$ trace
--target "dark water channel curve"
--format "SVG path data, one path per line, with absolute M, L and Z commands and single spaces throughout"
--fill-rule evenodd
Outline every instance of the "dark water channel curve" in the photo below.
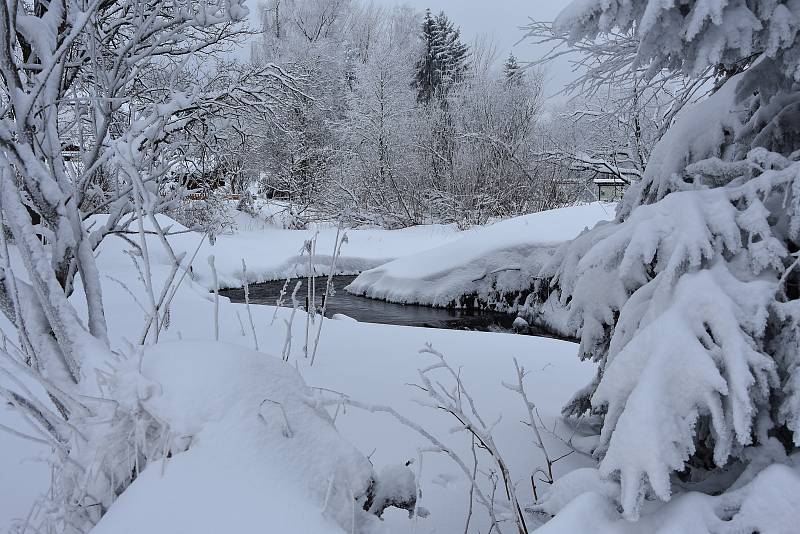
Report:
M 332 277 L 333 293 L 329 298 L 326 308 L 325 315 L 330 318 L 335 314 L 342 314 L 362 322 L 420 327 L 483 331 L 511 332 L 515 315 L 487 310 L 473 309 L 439 308 L 414 304 L 400 304 L 365 297 L 348 293 L 344 288 L 354 280 L 355 276 L 340 275 Z M 249 296 L 251 304 L 275 305 L 285 284 L 285 279 L 249 285 Z M 308 279 L 292 279 L 287 286 L 287 291 L 282 306 L 292 308 L 291 294 L 298 280 L 303 282 L 297 294 L 297 299 L 300 306 L 305 308 L 306 303 Z M 322 306 L 322 295 L 325 291 L 327 277 L 317 277 L 315 306 L 320 310 Z M 220 290 L 220 294 L 229 298 L 234 302 L 244 302 L 244 288 Z M 533 328 L 527 334 L 552 337 L 548 332 Z

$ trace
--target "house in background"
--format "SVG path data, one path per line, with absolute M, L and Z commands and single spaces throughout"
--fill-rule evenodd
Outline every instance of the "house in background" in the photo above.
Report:
M 630 183 L 623 178 L 617 176 L 603 175 L 599 175 L 592 180 L 597 189 L 597 200 L 604 202 L 613 202 L 621 200 L 625 190 Z

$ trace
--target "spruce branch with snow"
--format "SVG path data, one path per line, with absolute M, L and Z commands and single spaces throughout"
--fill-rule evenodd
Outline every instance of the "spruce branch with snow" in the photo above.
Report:
M 613 222 L 599 225 L 563 246 L 541 273 L 547 284 L 534 307 L 544 314 L 552 303 L 569 311 L 564 330 L 581 338 L 581 356 L 598 362 L 598 377 L 565 408 L 566 414 L 597 413 L 604 417 L 599 446 L 594 450 L 603 475 L 621 482 L 619 500 L 628 518 L 638 518 L 646 494 L 669 500 L 675 480 L 695 481 L 712 476 L 723 467 L 747 462 L 748 451 L 777 438 L 789 453 L 800 445 L 797 406 L 799 276 L 795 264 L 800 242 L 800 137 L 791 122 L 797 120 L 798 36 L 800 14 L 793 3 L 748 1 L 724 2 L 711 0 L 670 3 L 646 1 L 576 2 L 564 10 L 554 24 L 555 31 L 573 43 L 616 32 L 633 32 L 636 47 L 628 65 L 647 80 L 665 71 L 700 80 L 710 68 L 722 75 L 714 95 L 680 111 L 651 154 L 641 179 L 630 187 Z

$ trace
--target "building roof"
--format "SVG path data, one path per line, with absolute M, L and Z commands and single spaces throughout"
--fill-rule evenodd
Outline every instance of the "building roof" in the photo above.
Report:
M 629 182 L 619 177 L 604 176 L 600 177 L 593 178 L 593 183 L 596 185 L 608 185 L 623 186 L 628 185 Z

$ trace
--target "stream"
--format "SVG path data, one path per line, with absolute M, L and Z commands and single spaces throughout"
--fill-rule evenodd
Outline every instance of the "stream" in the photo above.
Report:
M 447 308 L 438 308 L 414 304 L 400 304 L 353 295 L 343 289 L 357 277 L 341 275 L 332 277 L 333 293 L 326 306 L 325 316 L 330 318 L 335 314 L 342 314 L 361 322 L 433 328 L 503 332 L 510 332 L 515 315 L 485 310 L 474 310 Z M 286 280 L 278 280 L 249 285 L 249 296 L 251 304 L 275 305 Z M 244 302 L 244 288 L 221 289 L 220 294 L 238 303 Z M 321 310 L 321 296 L 324 292 L 327 277 L 316 277 L 316 307 Z M 292 279 L 288 284 L 283 306 L 292 308 L 291 293 L 299 279 Z M 297 299 L 300 306 L 305 308 L 307 279 L 302 279 L 303 283 L 297 294 Z M 549 333 L 533 327 L 528 334 L 551 337 Z

